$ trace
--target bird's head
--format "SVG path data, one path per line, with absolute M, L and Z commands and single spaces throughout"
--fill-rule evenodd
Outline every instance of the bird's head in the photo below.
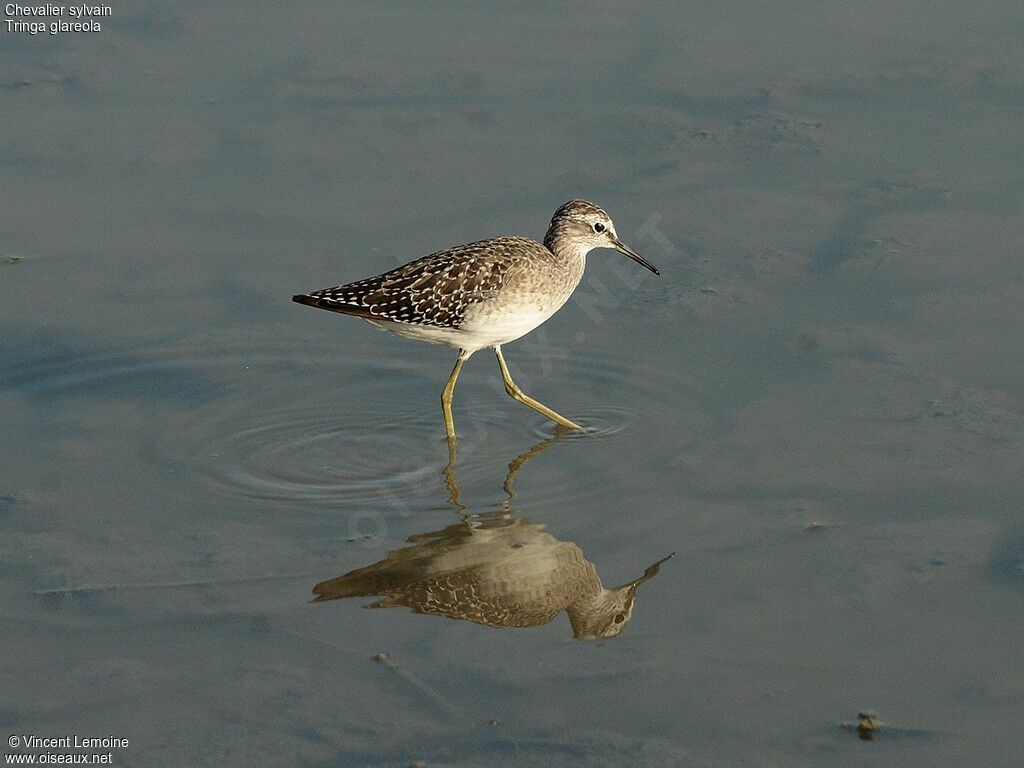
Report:
M 561 206 L 554 214 L 544 242 L 554 252 L 567 249 L 584 255 L 591 250 L 597 248 L 610 248 L 620 252 L 656 274 L 660 275 L 659 271 L 645 259 L 618 239 L 613 222 L 607 213 L 600 207 L 590 202 L 582 200 L 572 200 Z
M 573 604 L 567 610 L 575 639 L 602 639 L 616 637 L 623 631 L 631 619 L 637 588 L 658 573 L 660 566 L 675 554 L 673 553 L 648 567 L 641 577 L 621 586 L 611 589 L 603 589 L 597 594 Z

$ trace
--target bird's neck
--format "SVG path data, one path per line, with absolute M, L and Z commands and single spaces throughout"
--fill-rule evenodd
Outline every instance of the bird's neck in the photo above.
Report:
M 585 561 L 583 570 L 574 585 L 572 601 L 566 609 L 571 618 L 574 614 L 585 614 L 593 611 L 605 598 L 609 591 L 603 587 L 601 580 L 592 564 Z
M 613 595 L 611 591 L 604 588 L 594 574 L 596 583 L 589 584 L 566 609 L 575 637 L 592 636 L 595 630 L 595 622 L 599 620 L 601 616 L 607 613 L 607 607 Z
M 548 248 L 558 261 L 564 264 L 573 266 L 581 271 L 585 265 L 586 256 L 592 248 L 574 239 L 564 236 L 556 230 L 549 230 L 543 244 Z

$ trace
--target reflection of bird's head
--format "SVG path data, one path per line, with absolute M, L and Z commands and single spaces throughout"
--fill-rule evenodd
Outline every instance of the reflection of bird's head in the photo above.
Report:
M 601 589 L 599 593 L 577 601 L 567 609 L 575 639 L 599 639 L 617 637 L 630 621 L 638 586 L 658 573 L 661 564 L 673 556 L 670 554 L 647 568 L 641 577 L 624 585 L 611 589 Z
M 573 605 L 568 610 L 574 637 L 578 639 L 598 639 L 615 637 L 621 633 L 630 620 L 635 599 L 635 589 L 625 586 L 610 590 L 603 589 L 600 594 L 583 604 L 579 603 Z

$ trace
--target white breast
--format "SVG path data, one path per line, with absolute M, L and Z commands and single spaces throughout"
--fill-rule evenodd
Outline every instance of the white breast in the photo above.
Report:
M 559 307 L 546 307 L 540 304 L 532 306 L 520 306 L 514 311 L 508 311 L 505 307 L 493 306 L 483 303 L 468 310 L 459 330 L 473 339 L 473 348 L 477 349 L 511 342 L 530 332 L 552 316 Z

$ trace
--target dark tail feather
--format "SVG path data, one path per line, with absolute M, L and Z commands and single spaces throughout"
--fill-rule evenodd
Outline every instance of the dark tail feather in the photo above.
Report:
M 328 300 L 314 295 L 304 294 L 292 295 L 292 301 L 302 304 L 313 307 L 327 310 L 358 317 L 370 318 L 374 317 L 368 308 L 343 304 L 335 300 Z
M 395 586 L 386 569 L 383 573 L 379 572 L 380 562 L 362 569 L 358 569 L 342 576 L 318 583 L 313 588 L 314 596 L 310 602 L 318 602 L 345 598 L 386 594 L 389 586 Z
M 320 307 L 320 300 L 316 297 L 305 294 L 301 294 L 297 295 L 293 295 L 291 299 L 295 302 L 315 307 Z

